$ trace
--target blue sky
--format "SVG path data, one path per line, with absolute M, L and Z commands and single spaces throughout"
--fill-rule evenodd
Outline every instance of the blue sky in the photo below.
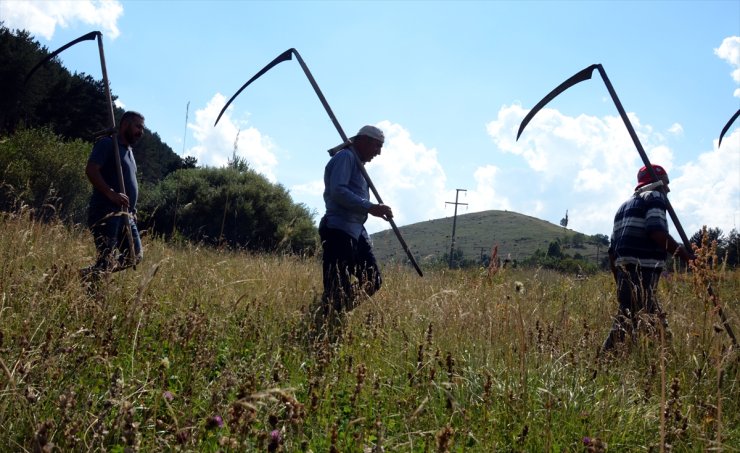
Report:
M 610 234 L 614 211 L 631 193 L 642 162 L 599 75 L 562 93 L 532 120 L 518 142 L 515 135 L 523 117 L 542 97 L 573 74 L 596 62 L 603 65 L 651 161 L 666 167 L 671 178 L 671 202 L 688 236 L 704 225 L 722 228 L 726 234 L 740 223 L 740 121 L 733 125 L 718 149 L 719 132 L 740 106 L 740 1 L 467 2 L 155 1 L 64 1 L 0 0 L 0 18 L 8 27 L 27 29 L 50 51 L 92 30 L 103 31 L 107 69 L 112 88 L 124 107 L 143 112 L 147 125 L 179 154 L 196 156 L 201 165 L 222 166 L 235 150 L 256 169 L 287 188 L 295 200 L 322 214 L 322 178 L 328 150 L 341 140 L 296 61 L 283 62 L 239 95 L 216 127 L 212 126 L 225 101 L 246 81 L 285 49 L 296 48 L 310 69 L 346 134 L 352 136 L 364 123 L 380 126 L 388 137 L 382 154 L 366 167 L 384 202 L 393 208 L 398 226 L 453 215 L 456 189 L 461 189 L 459 214 L 494 209 L 516 211 L 558 224 L 568 210 L 569 228 L 589 234 Z M 87 41 L 64 52 L 60 59 L 69 70 L 101 76 L 96 44 Z M 367 224 L 370 233 L 388 228 L 384 221 L 372 218 Z

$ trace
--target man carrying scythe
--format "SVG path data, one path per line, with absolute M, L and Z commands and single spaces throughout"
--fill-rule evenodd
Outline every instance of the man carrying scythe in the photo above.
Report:
M 661 195 L 659 205 L 647 209 L 643 215 L 650 214 L 653 218 L 650 222 L 646 222 L 646 217 L 623 220 L 633 216 L 628 214 L 627 202 L 623 207 L 625 211 L 620 219 L 621 208 L 615 219 L 614 232 L 612 240 L 621 239 L 624 233 L 634 234 L 635 228 L 644 230 L 640 247 L 662 247 L 657 253 L 662 253 L 662 258 L 655 256 L 651 258 L 655 269 L 662 268 L 665 258 L 665 252 L 674 253 L 685 259 L 691 259 L 690 250 L 690 243 L 667 196 L 667 175 L 661 166 L 662 173 L 658 174 L 649 159 L 602 65 L 593 64 L 572 76 L 554 89 L 534 106 L 521 122 L 517 136 L 517 141 L 530 120 L 548 103 L 571 86 L 590 79 L 594 71 L 598 71 L 610 95 L 645 166 L 638 172 L 638 186 L 635 193 L 645 194 L 644 200 L 650 190 Z M 657 305 L 651 309 L 649 299 L 646 299 L 647 290 L 654 292 L 659 272 L 656 277 L 654 283 L 650 283 L 651 276 L 640 275 L 641 271 L 636 273 L 630 278 L 637 297 L 641 297 L 640 305 L 632 306 L 659 311 Z M 737 347 L 738 343 L 720 302 L 711 285 L 707 285 L 707 292 L 721 321 L 724 328 L 732 342 L 733 346 Z M 666 211 L 668 213 L 683 243 L 682 248 L 667 233 Z M 620 253 L 616 244 L 613 249 L 616 254 L 614 260 L 615 278 L 619 278 L 619 259 Z M 720 140 L 732 123 L 740 114 L 740 109 L 724 128 L 720 136 Z M 637 257 L 637 264 L 642 263 L 633 250 L 623 256 Z M 658 224 L 663 224 L 659 227 L 665 235 L 661 237 L 655 236 Z M 604 345 L 604 349 L 613 348 L 608 338 Z M 662 217 L 662 221 L 656 220 L 655 215 Z M 640 283 L 636 283 L 640 277 L 644 277 Z M 651 245 L 649 241 L 658 243 Z M 639 201 L 636 196 L 633 201 Z M 652 197 L 654 202 L 657 197 Z
M 96 142 L 88 160 L 85 171 L 93 189 L 88 208 L 88 226 L 93 234 L 97 255 L 96 263 L 79 271 L 82 278 L 91 282 L 97 281 L 102 275 L 119 271 L 138 264 L 143 256 L 140 238 L 135 220 L 138 185 L 136 177 L 136 163 L 133 153 L 132 147 L 144 134 L 144 118 L 142 114 L 132 111 L 123 113 L 117 135 L 118 147 L 115 147 L 111 136 L 104 137 Z M 114 153 L 117 148 L 119 152 L 124 188 L 119 187 L 117 167 Z M 130 227 L 134 249 L 132 254 L 126 236 L 126 222 Z
M 323 284 L 322 309 L 325 315 L 333 315 L 352 310 L 357 304 L 358 292 L 363 291 L 370 296 L 380 288 L 382 282 L 379 268 L 372 250 L 371 241 L 364 226 L 369 214 L 387 220 L 392 219 L 393 215 L 391 208 L 381 203 L 375 204 L 370 201 L 368 184 L 358 168 L 380 154 L 384 141 L 383 131 L 374 126 L 368 125 L 361 128 L 351 142 L 335 153 L 325 167 L 324 179 L 325 189 L 323 195 L 327 211 L 320 222 L 319 229 L 323 250 Z M 354 286 L 352 282 L 353 277 L 358 281 Z
M 103 83 L 108 103 L 109 127 L 98 134 L 110 136 L 96 142 L 86 168 L 86 173 L 94 188 L 88 211 L 88 224 L 93 234 L 98 255 L 96 263 L 80 270 L 80 276 L 84 281 L 96 282 L 102 274 L 117 271 L 136 265 L 142 258 L 140 238 L 135 223 L 135 207 L 138 194 L 138 184 L 136 178 L 136 166 L 131 147 L 144 133 L 144 117 L 139 113 L 131 111 L 123 114 L 120 127 L 116 127 L 113 99 L 110 89 L 104 55 L 102 33 L 98 31 L 93 31 L 71 41 L 46 56 L 30 70 L 25 79 L 27 83 L 36 70 L 68 48 L 85 41 L 97 40 Z
M 324 198 L 326 205 L 326 214 L 320 223 L 319 230 L 324 249 L 323 264 L 324 293 L 319 307 L 310 307 L 316 334 L 328 336 L 332 341 L 336 339 L 334 328 L 340 319 L 336 314 L 348 311 L 356 306 L 356 295 L 361 288 L 367 294 L 373 294 L 380 288 L 381 282 L 380 274 L 364 224 L 369 213 L 388 221 L 399 242 L 419 276 L 423 276 L 422 271 L 404 240 L 394 221 L 391 209 L 384 204 L 363 165 L 380 153 L 384 140 L 383 132 L 375 126 L 363 126 L 356 136 L 349 139 L 344 132 L 309 69 L 296 49 L 291 48 L 281 54 L 246 82 L 226 103 L 216 119 L 215 126 L 232 101 L 248 86 L 276 65 L 295 57 L 342 139 L 343 144 L 328 151 L 332 157 L 326 167 L 324 176 L 325 186 Z M 378 204 L 369 201 L 369 192 L 373 193 Z M 357 285 L 353 286 L 352 279 L 357 279 Z M 329 323 L 325 324 L 327 314 Z
M 667 329 L 667 321 L 656 297 L 658 281 L 665 267 L 667 254 L 677 255 L 686 263 L 693 259 L 692 255 L 669 234 L 666 216 L 667 202 L 666 194 L 670 191 L 668 174 L 663 167 L 653 164 L 653 170 L 660 180 L 655 180 L 644 165 L 638 172 L 635 192 L 618 210 L 615 216 L 612 236 L 608 251 L 610 266 L 616 282 L 619 308 L 611 329 L 600 351 L 601 354 L 613 351 L 619 343 L 624 342 L 627 335 L 632 338 L 642 315 L 647 315 L 648 323 L 655 328 L 656 321 L 662 323 L 662 328 Z

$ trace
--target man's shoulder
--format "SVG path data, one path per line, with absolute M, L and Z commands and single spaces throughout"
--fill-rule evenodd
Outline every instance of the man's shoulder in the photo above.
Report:
M 327 168 L 338 165 L 342 166 L 354 164 L 356 158 L 354 152 L 348 148 L 344 148 L 335 154 L 331 158 L 327 164 Z
M 647 191 L 639 194 L 638 198 L 644 201 L 644 202 L 652 205 L 657 204 L 665 204 L 667 199 L 665 194 L 661 191 L 657 190 L 653 190 L 651 191 Z
M 354 160 L 355 158 L 355 154 L 351 148 L 347 147 L 344 148 L 343 148 L 333 156 L 333 159 L 344 160 L 349 160 L 347 159 Z
M 88 160 L 101 164 L 103 164 L 109 154 L 113 150 L 112 141 L 110 137 L 102 137 L 95 142 Z
M 112 146 L 112 138 L 109 136 L 105 136 L 98 138 L 94 143 L 94 148 L 101 147 L 108 147 Z

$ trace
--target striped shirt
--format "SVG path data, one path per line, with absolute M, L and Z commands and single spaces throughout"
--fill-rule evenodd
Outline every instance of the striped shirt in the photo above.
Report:
M 657 231 L 669 232 L 666 218 L 667 200 L 663 192 L 656 190 L 647 190 L 643 192 L 638 191 L 620 207 L 615 216 L 609 251 L 615 258 L 615 265 L 637 264 L 644 268 L 664 269 L 667 255 L 665 248 L 651 239 L 650 234 Z

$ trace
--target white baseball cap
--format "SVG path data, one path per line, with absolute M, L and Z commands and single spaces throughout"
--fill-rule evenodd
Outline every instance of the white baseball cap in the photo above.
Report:
M 370 125 L 366 125 L 361 128 L 358 132 L 355 137 L 360 136 L 366 136 L 376 140 L 384 144 L 384 134 L 382 130 L 374 126 Z

